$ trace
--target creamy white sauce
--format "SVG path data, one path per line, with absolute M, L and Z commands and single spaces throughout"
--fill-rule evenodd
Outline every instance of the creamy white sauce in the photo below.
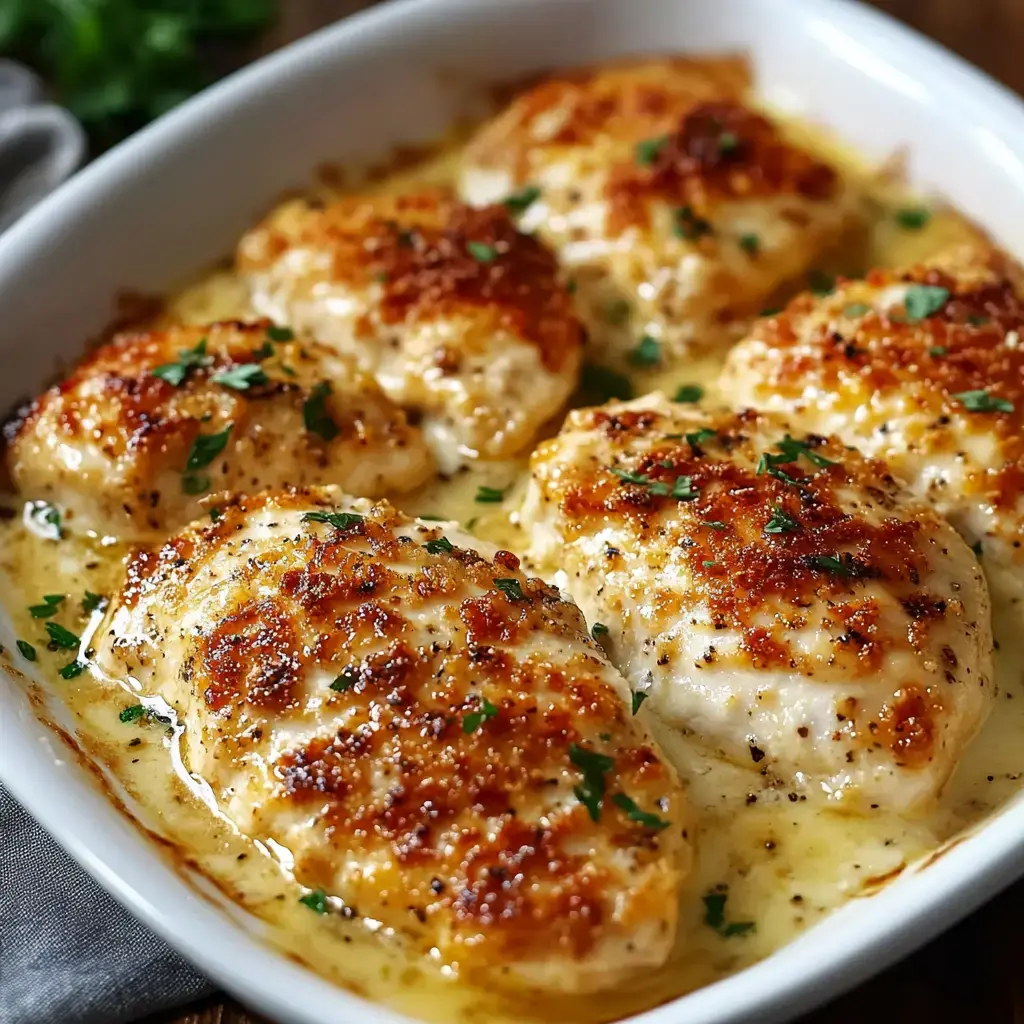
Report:
M 143 721 L 121 722 L 119 712 L 141 700 L 130 680 L 101 679 L 91 669 L 67 681 L 57 674 L 76 652 L 46 650 L 44 621 L 58 622 L 87 640 L 90 617 L 80 612 L 83 593 L 114 594 L 126 552 L 119 544 L 76 534 L 73 512 L 66 515 L 62 540 L 36 516 L 22 516 L 24 501 L 8 499 L 17 514 L 2 524 L 2 566 L 8 581 L 4 594 L 19 635 L 35 645 L 42 670 L 75 716 L 85 751 L 106 765 L 145 812 L 147 825 L 230 898 L 266 923 L 267 940 L 336 982 L 413 1016 L 444 1022 L 559 1021 L 599 1022 L 636 1012 L 727 975 L 763 957 L 851 897 L 871 894 L 897 873 L 977 823 L 1018 791 L 1024 766 L 1024 695 L 1020 652 L 1000 652 L 998 662 L 999 703 L 980 736 L 971 744 L 941 802 L 925 817 L 911 821 L 880 812 L 870 818 L 823 811 L 770 786 L 754 765 L 745 769 L 710 757 L 677 736 L 661 737 L 687 781 L 696 825 L 697 864 L 681 895 L 681 927 L 676 953 L 665 967 L 618 990 L 593 997 L 562 998 L 517 996 L 512 1000 L 459 983 L 450 970 L 405 959 L 396 944 L 364 919 L 347 921 L 337 914 L 319 917 L 298 901 L 304 890 L 290 877 L 288 852 L 249 842 L 216 812 L 209 788 L 189 775 L 178 754 L 178 727 Z M 516 551 L 523 548 L 513 516 L 525 484 L 525 460 L 474 465 L 397 503 L 409 513 L 456 520 L 478 536 Z M 834 268 L 853 273 L 872 264 L 895 264 L 923 257 L 951 241 L 973 237 L 975 231 L 952 211 L 939 208 L 924 231 L 899 229 L 888 211 L 904 199 L 898 183 L 873 180 L 870 186 L 880 212 L 873 230 L 835 254 Z M 243 287 L 229 270 L 218 269 L 186 289 L 169 304 L 162 319 L 196 322 L 250 315 Z M 710 403 L 719 362 L 710 359 L 669 374 L 637 374 L 636 393 L 659 387 L 672 394 L 681 383 L 704 383 Z M 725 938 L 704 923 L 703 894 L 727 885 L 727 920 L 755 924 L 745 935 Z M 442 184 L 449 176 L 450 155 L 393 176 L 380 187 L 395 190 L 417 183 Z M 68 594 L 52 620 L 33 619 L 26 610 L 47 594 Z M 856 173 L 862 173 L 850 156 L 798 125 L 793 130 Z M 473 499 L 481 484 L 506 492 L 502 504 L 480 504 Z

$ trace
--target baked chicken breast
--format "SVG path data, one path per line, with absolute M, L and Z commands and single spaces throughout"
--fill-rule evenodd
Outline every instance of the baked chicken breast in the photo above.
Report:
M 782 129 L 753 104 L 749 66 L 738 58 L 659 58 L 574 70 L 553 76 L 521 92 L 469 142 L 460 171 L 460 195 L 477 206 L 504 201 L 519 217 L 520 230 L 534 231 L 552 246 L 577 285 L 578 306 L 600 358 L 628 359 L 645 337 L 644 359 L 658 346 L 660 359 L 670 363 L 693 349 L 713 347 L 735 339 L 737 323 L 758 311 L 780 284 L 807 271 L 826 247 L 835 242 L 859 211 L 854 191 L 835 169 L 788 139 Z
M 488 550 L 450 524 L 426 524 L 326 489 L 246 498 L 224 506 L 219 521 L 190 527 L 162 546 L 136 555 L 97 646 L 100 668 L 170 702 L 183 723 L 186 765 L 210 785 L 222 809 L 244 834 L 288 848 L 296 878 L 354 914 L 382 923 L 418 949 L 487 982 L 571 991 L 601 989 L 665 960 L 676 928 L 677 887 L 689 864 L 683 796 L 677 779 L 631 711 L 625 682 L 589 637 L 580 611 L 544 582 L 525 576 L 514 554 Z
M 677 405 L 656 394 L 631 402 L 572 412 L 560 434 L 535 452 L 524 516 L 539 565 L 564 569 L 566 584 L 619 669 L 662 721 L 799 793 L 824 795 L 842 807 L 916 810 L 939 793 L 963 749 L 987 715 L 993 696 L 988 596 L 977 561 L 956 532 L 927 505 L 902 490 L 885 468 L 832 439 L 801 433 L 779 418 L 757 413 L 705 412 Z
M 71 375 L 18 413 L 5 425 L 7 468 L 18 491 L 28 498 L 58 504 L 74 528 L 136 540 L 155 539 L 203 514 L 202 500 L 212 492 L 325 483 L 341 483 L 355 493 L 372 497 L 413 488 L 433 474 L 434 464 L 419 430 L 349 358 L 318 344 L 294 340 L 290 332 L 268 323 L 223 323 L 122 335 L 89 354 Z
M 759 321 L 746 339 L 732 351 L 722 378 L 723 391 L 734 404 L 786 412 L 801 430 L 834 433 L 867 454 L 885 459 L 894 474 L 947 517 L 979 554 L 992 594 L 998 633 L 1017 631 L 1024 625 L 1024 307 L 1020 270 L 1002 255 L 983 247 L 951 249 L 926 263 L 903 270 L 874 270 L 863 280 L 844 280 L 827 296 L 800 295 L 779 315 Z
M 410 196 L 354 196 L 330 203 L 302 200 L 287 203 L 240 242 L 237 265 L 250 284 L 253 306 L 262 314 L 317 336 L 340 352 L 353 356 L 392 400 L 422 416 L 426 436 L 443 468 L 451 470 L 467 459 L 509 457 L 529 444 L 543 423 L 559 411 L 577 383 L 582 330 L 552 254 L 538 240 L 519 232 L 502 207 L 473 210 L 434 192 Z

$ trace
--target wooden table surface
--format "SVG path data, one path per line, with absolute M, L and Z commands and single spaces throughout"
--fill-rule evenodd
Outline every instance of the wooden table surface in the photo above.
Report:
M 800 1024 L 896 1024 L 1024 1024 L 1024 880 L 923 949 L 847 995 L 802 1019 Z M 1024 0 L 869 0 L 875 6 L 904 21 L 953 50 L 1020 93 L 1024 93 Z M 263 43 L 262 49 L 273 48 L 367 5 L 359 0 L 282 0 L 283 15 L 276 29 Z M 264 1024 L 262 1019 L 247 1013 L 231 999 L 214 997 L 203 1004 L 148 1020 L 143 1024 Z

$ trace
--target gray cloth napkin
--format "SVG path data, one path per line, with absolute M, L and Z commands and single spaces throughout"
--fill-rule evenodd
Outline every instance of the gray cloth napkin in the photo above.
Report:
M 67 856 L 6 791 L 0 788 L 0 1024 L 118 1024 L 191 1001 L 211 991 L 211 985 L 176 953 L 139 923 Z

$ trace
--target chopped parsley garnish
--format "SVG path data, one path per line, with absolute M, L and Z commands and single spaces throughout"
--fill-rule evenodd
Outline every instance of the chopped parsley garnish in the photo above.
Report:
M 485 263 L 493 262 L 497 258 L 498 254 L 497 250 L 494 246 L 478 241 L 471 240 L 466 243 L 467 252 L 478 262 Z
M 59 674 L 62 678 L 67 679 L 75 678 L 83 672 L 86 666 L 77 659 L 69 663 L 59 670 Z
M 434 554 L 449 553 L 453 551 L 454 547 L 449 539 L 445 537 L 441 537 L 436 539 L 428 541 L 424 546 L 427 552 Z
M 608 634 L 609 630 L 608 626 L 600 622 L 595 622 L 591 628 L 591 635 L 596 642 L 600 636 L 604 636 Z
M 764 527 L 764 532 L 771 534 L 779 534 L 801 530 L 801 524 L 796 520 L 790 516 L 779 506 L 775 506 L 772 511 L 772 515 Z
M 630 797 L 622 793 L 616 793 L 612 799 L 614 804 L 625 812 L 628 819 L 652 830 L 659 831 L 669 827 L 670 823 L 654 814 L 642 810 Z
M 677 237 L 687 240 L 695 240 L 705 235 L 713 233 L 713 229 L 711 223 L 695 214 L 690 205 L 677 208 L 674 212 L 674 232 Z
M 180 386 L 193 369 L 204 365 L 209 361 L 207 355 L 207 340 L 204 336 L 193 349 L 180 350 L 177 362 L 159 365 L 151 371 L 152 375 L 175 387 Z
M 704 923 L 726 938 L 744 935 L 754 930 L 756 924 L 750 921 L 725 923 L 725 907 L 727 900 L 727 893 L 722 890 L 708 892 L 702 898 L 705 909 Z
M 1010 401 L 991 394 L 986 390 L 980 389 L 955 394 L 951 396 L 961 402 L 965 409 L 972 412 L 1003 412 L 1008 413 L 1014 411 L 1014 405 Z
M 499 503 L 504 500 L 506 489 L 500 489 L 482 485 L 478 487 L 474 500 L 478 503 Z
M 293 329 L 287 326 L 272 325 L 267 327 L 266 332 L 267 336 L 271 341 L 278 342 L 285 342 L 293 340 L 295 336 Z
M 649 335 L 644 335 L 636 346 L 629 352 L 628 357 L 630 364 L 637 366 L 653 366 L 658 364 L 661 359 L 660 343 L 654 338 Z
M 84 594 L 82 602 L 82 609 L 84 613 L 89 614 L 96 610 L 100 610 L 106 606 L 108 600 L 105 596 L 97 594 L 87 590 Z
M 760 250 L 760 240 L 758 235 L 753 233 L 747 233 L 740 236 L 738 240 L 740 247 L 749 255 L 754 256 L 758 254 Z
M 905 207 L 896 211 L 895 218 L 899 226 L 908 230 L 920 230 L 928 224 L 931 218 L 931 211 L 924 207 Z
M 506 209 L 513 214 L 521 214 L 541 196 L 541 189 L 536 186 L 526 186 L 521 189 L 507 196 L 502 202 Z
M 50 618 L 58 612 L 59 606 L 65 599 L 65 595 L 53 594 L 43 596 L 42 603 L 30 606 L 28 610 L 32 617 L 38 619 L 43 619 Z
M 331 384 L 325 380 L 314 386 L 303 404 L 302 409 L 304 426 L 307 431 L 317 435 L 326 441 L 331 441 L 339 434 L 339 428 L 331 417 L 327 408 L 326 400 L 332 392 Z
M 80 642 L 80 638 L 59 624 L 54 622 L 46 622 L 45 627 L 46 631 L 50 639 L 50 644 L 59 649 L 78 649 Z
M 684 435 L 686 442 L 693 448 L 698 446 L 704 442 L 718 437 L 716 431 L 708 428 L 702 428 L 693 432 L 689 432 Z
M 577 283 L 574 277 L 567 280 L 565 285 L 567 293 L 571 295 L 576 294 L 577 288 Z
M 520 581 L 515 578 L 494 578 L 493 582 L 496 588 L 504 594 L 510 601 L 517 602 L 529 602 L 530 599 L 524 594 Z
M 299 898 L 298 902 L 312 910 L 319 915 L 325 915 L 328 910 L 327 898 L 326 893 L 322 890 L 316 889 Z
M 691 476 L 687 475 L 677 476 L 671 491 L 671 496 L 677 500 L 686 501 L 696 500 L 699 496 L 699 489 L 694 487 Z
M 767 474 L 794 486 L 803 487 L 802 483 L 779 468 L 783 465 L 797 462 L 802 455 L 819 468 L 837 465 L 835 461 L 829 459 L 819 453 L 807 442 L 798 441 L 787 434 L 776 446 L 780 454 L 762 453 L 756 469 L 757 476 Z
M 948 354 L 948 348 L 945 346 L 938 345 L 930 347 L 928 351 L 930 356 L 934 358 L 942 358 Z
M 871 312 L 871 307 L 865 303 L 861 302 L 855 302 L 846 306 L 843 311 L 843 315 L 850 318 L 857 318 L 866 315 Z
M 634 148 L 634 155 L 636 163 L 642 166 L 649 166 L 654 163 L 656 159 L 669 140 L 668 134 L 639 141 Z
M 820 269 L 813 269 L 808 276 L 808 286 L 813 293 L 822 296 L 831 294 L 834 290 L 836 282 L 835 276 Z
M 609 467 L 611 473 L 624 482 L 641 486 L 650 486 L 654 483 L 649 476 L 625 470 L 621 470 L 615 467 Z M 664 489 L 662 493 L 667 494 L 667 485 L 661 485 Z
M 318 522 L 327 524 L 337 529 L 343 530 L 350 529 L 362 523 L 364 519 L 362 515 L 345 512 L 333 512 L 316 511 L 307 513 L 302 516 L 302 522 Z
M 135 722 L 147 716 L 147 710 L 140 704 L 125 707 L 119 714 L 119 720 L 123 723 Z
M 976 315 L 969 315 L 967 318 L 967 323 L 972 326 L 982 326 L 990 323 L 990 318 L 986 316 Z
M 717 141 L 720 154 L 727 155 L 734 153 L 739 149 L 741 143 L 739 137 L 733 131 L 723 131 L 719 136 Z
M 230 422 L 223 430 L 217 433 L 208 435 L 200 434 L 194 440 L 187 459 L 185 469 L 190 472 L 208 466 L 226 447 L 233 426 Z
M 499 715 L 499 708 L 490 703 L 486 697 L 481 697 L 480 710 L 466 715 L 463 720 L 462 727 L 464 734 L 469 735 L 475 732 L 485 721 Z
M 971 545 L 971 549 L 975 555 L 979 558 L 983 555 L 983 548 L 982 541 L 978 540 Z
M 27 504 L 25 508 L 25 523 L 36 533 L 48 539 L 59 540 L 63 538 L 64 534 L 62 525 L 61 514 L 57 507 L 45 501 L 37 500 Z
M 632 705 L 632 715 L 635 716 L 638 712 L 644 701 L 647 700 L 649 695 L 646 692 L 636 691 L 632 693 L 631 707 Z
M 580 384 L 577 394 L 581 405 L 599 405 L 613 399 L 628 400 L 634 397 L 634 389 L 628 377 L 606 367 L 594 364 L 584 364 L 581 371 Z
M 209 510 L 209 517 L 213 523 L 217 523 L 221 518 L 223 514 L 221 509 L 217 507 L 211 507 Z
M 919 321 L 939 311 L 949 299 L 951 294 L 948 288 L 937 286 L 915 284 L 908 288 L 904 303 L 907 318 L 911 321 Z
M 706 568 L 714 567 L 718 563 L 713 560 L 702 560 L 702 566 Z
M 851 554 L 847 552 L 842 553 L 838 552 L 834 555 L 810 555 L 805 558 L 806 564 L 813 569 L 819 570 L 835 576 L 848 579 L 865 575 L 867 568 Z
M 182 478 L 182 486 L 183 492 L 189 495 L 196 495 L 205 493 L 211 488 L 211 479 L 208 475 L 199 473 L 185 473 Z
M 623 326 L 629 319 L 631 312 L 631 307 L 628 301 L 622 298 L 614 299 L 607 303 L 604 309 L 604 318 L 611 326 Z
M 696 403 L 700 401 L 704 394 L 704 389 L 701 385 L 695 384 L 683 384 L 678 387 L 673 397 L 673 401 L 677 403 L 690 404 Z
M 212 382 L 237 390 L 244 391 L 253 386 L 264 384 L 269 380 L 259 363 L 249 363 L 234 366 L 212 377 Z
M 605 774 L 614 767 L 614 758 L 591 750 L 574 743 L 569 746 L 569 760 L 582 771 L 582 782 L 573 791 L 578 800 L 584 805 L 593 821 L 599 821 L 605 793 Z
M 330 689 L 337 692 L 345 692 L 358 682 L 359 676 L 357 669 L 349 667 L 344 669 L 329 685 Z
M 775 307 L 767 307 L 761 310 L 758 315 L 761 317 L 772 317 L 782 312 L 784 307 L 779 306 Z
M 16 642 L 17 648 L 23 657 L 29 661 L 36 661 L 37 657 L 36 651 L 33 645 L 19 638 Z
M 719 531 L 727 529 L 727 525 L 725 522 L 716 520 L 704 520 L 700 520 L 701 524 L 709 528 Z

